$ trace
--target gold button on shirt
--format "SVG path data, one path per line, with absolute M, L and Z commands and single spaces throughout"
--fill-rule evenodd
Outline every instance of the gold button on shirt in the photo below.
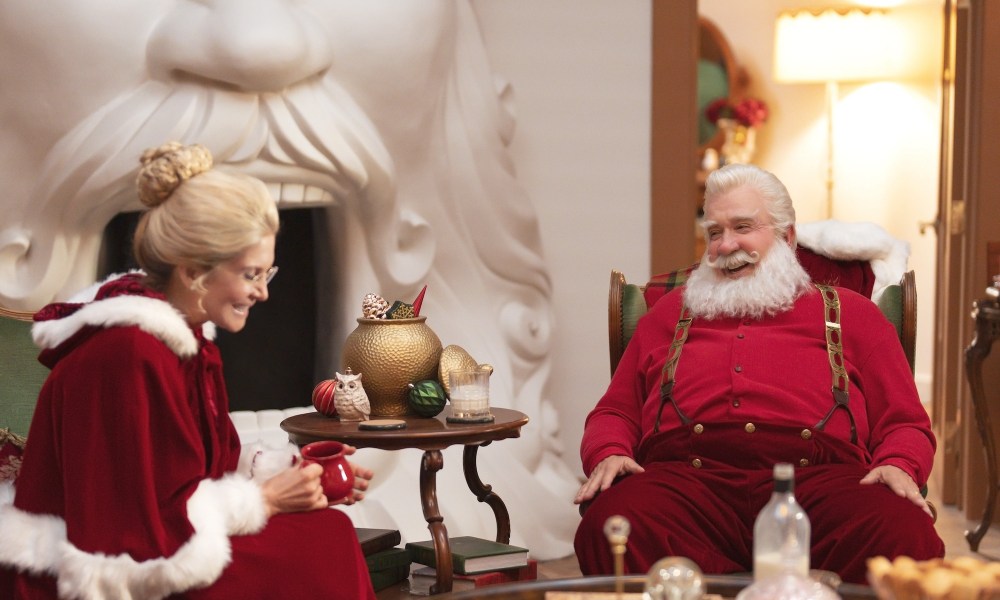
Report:
M 756 430 L 756 426 L 752 423 L 747 423 L 744 428 L 747 433 L 754 433 Z

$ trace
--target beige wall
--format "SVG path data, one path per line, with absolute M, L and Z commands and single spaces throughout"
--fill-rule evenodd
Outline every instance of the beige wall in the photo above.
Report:
M 921 42 L 924 63 L 935 63 L 923 79 L 860 85 L 841 84 L 835 115 L 834 148 L 835 218 L 847 221 L 874 221 L 896 237 L 908 241 L 911 248 L 910 268 L 915 269 L 919 299 L 916 368 L 918 388 L 925 403 L 930 401 L 934 333 L 935 237 L 932 228 L 921 236 L 918 224 L 935 220 L 937 208 L 940 136 L 941 86 L 935 75 L 940 69 L 943 23 L 943 1 L 911 2 L 895 11 L 905 16 Z M 758 135 L 758 152 L 754 162 L 778 175 L 790 190 L 801 223 L 825 218 L 826 144 L 825 89 L 822 84 L 777 84 L 772 77 L 774 20 L 781 11 L 801 8 L 804 4 L 796 0 L 757 0 L 751 3 L 728 0 L 699 0 L 700 13 L 714 21 L 728 38 L 736 56 L 748 71 L 750 94 L 764 99 L 771 107 L 771 118 Z
M 519 180 L 536 206 L 554 292 L 555 322 L 552 369 L 547 394 L 560 412 L 559 424 L 566 462 L 582 475 L 578 452 L 584 418 L 609 383 L 607 328 L 607 297 L 610 269 L 617 268 L 636 278 L 649 274 L 650 86 L 650 2 L 646 0 L 611 1 L 607 0 L 474 0 L 494 71 L 512 84 L 517 126 L 511 149 Z

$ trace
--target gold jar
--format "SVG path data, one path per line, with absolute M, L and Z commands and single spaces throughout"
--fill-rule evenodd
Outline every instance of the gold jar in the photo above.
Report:
M 400 416 L 413 414 L 408 401 L 408 384 L 427 379 L 436 379 L 442 348 L 441 340 L 426 324 L 426 316 L 405 319 L 376 319 L 358 318 L 358 327 L 346 338 L 342 352 L 342 367 L 363 375 L 362 384 L 367 393 L 371 407 L 371 418 Z

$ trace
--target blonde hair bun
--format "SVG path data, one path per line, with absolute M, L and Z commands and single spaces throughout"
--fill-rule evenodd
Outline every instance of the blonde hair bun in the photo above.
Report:
M 173 140 L 156 148 L 147 149 L 142 155 L 140 161 L 142 165 L 137 176 L 136 182 L 139 198 L 144 205 L 150 208 L 156 207 L 168 199 L 181 183 L 210 169 L 213 163 L 211 152 L 204 146 L 200 144 L 184 145 Z

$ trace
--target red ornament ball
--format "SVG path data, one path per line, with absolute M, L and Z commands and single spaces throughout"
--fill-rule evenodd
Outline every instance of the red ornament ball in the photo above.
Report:
M 332 417 L 338 416 L 334 400 L 334 393 L 337 382 L 333 379 L 328 379 L 320 382 L 314 387 L 312 394 L 312 402 L 317 411 L 327 416 Z

